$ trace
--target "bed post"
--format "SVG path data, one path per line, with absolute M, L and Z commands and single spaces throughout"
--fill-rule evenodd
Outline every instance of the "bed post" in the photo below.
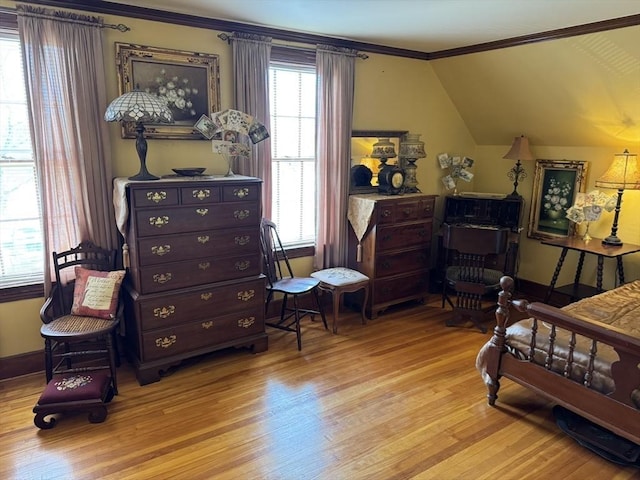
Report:
M 501 290 L 498 296 L 497 308 L 495 313 L 496 323 L 493 334 L 488 346 L 486 368 L 485 383 L 488 389 L 487 399 L 489 405 L 494 406 L 497 398 L 497 393 L 500 387 L 499 377 L 500 363 L 502 354 L 505 349 L 505 336 L 506 328 L 509 322 L 510 312 L 510 306 L 514 281 L 510 276 L 503 276 L 500 281 Z

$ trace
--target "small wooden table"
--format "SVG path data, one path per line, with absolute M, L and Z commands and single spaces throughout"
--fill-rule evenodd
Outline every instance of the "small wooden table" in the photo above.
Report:
M 594 238 L 589 241 L 585 241 L 580 237 L 573 236 L 564 238 L 544 240 L 540 243 L 547 245 L 561 247 L 562 250 L 550 284 L 543 302 L 547 303 L 554 291 L 569 295 L 573 301 L 603 292 L 602 283 L 604 258 L 615 258 L 617 263 L 618 279 L 620 284 L 625 284 L 622 259 L 623 255 L 640 252 L 640 245 L 625 243 L 620 246 L 603 245 L 601 239 Z M 555 288 L 555 285 L 567 253 L 570 249 L 580 252 L 579 259 L 573 284 Z M 579 283 L 585 254 L 597 255 L 597 274 L 596 287 Z

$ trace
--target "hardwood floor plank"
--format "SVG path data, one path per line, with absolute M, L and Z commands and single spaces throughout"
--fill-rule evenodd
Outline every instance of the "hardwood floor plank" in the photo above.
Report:
M 638 478 L 639 469 L 619 467 L 590 452 L 562 433 L 554 422 L 549 401 L 504 378 L 496 407 L 487 406 L 485 387 L 475 367 L 475 354 L 490 337 L 472 329 L 444 327 L 447 310 L 441 310 L 438 297 L 431 304 L 395 307 L 362 327 L 357 313 L 343 312 L 338 336 L 325 330 L 320 322 L 303 322 L 303 351 L 297 352 L 295 335 L 269 329 L 269 351 L 259 354 L 232 349 L 189 360 L 171 371 L 159 382 L 140 387 L 131 368 L 125 363 L 119 370 L 119 394 L 109 406 L 109 416 L 103 424 L 89 424 L 85 414 L 64 416 L 52 430 L 40 431 L 33 424 L 33 407 L 45 384 L 41 374 L 0 381 L 0 478 L 13 479 L 238 479 L 475 479 L 561 478 L 565 480 L 599 478 L 626 479 Z

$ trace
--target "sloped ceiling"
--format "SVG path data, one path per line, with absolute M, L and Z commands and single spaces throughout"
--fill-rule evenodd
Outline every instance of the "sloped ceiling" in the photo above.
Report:
M 515 135 L 526 134 L 535 145 L 566 146 L 617 146 L 627 143 L 637 149 L 640 144 L 640 26 L 636 26 L 563 39 L 431 61 L 435 71 L 467 125 L 477 144 L 484 145 L 508 144 Z

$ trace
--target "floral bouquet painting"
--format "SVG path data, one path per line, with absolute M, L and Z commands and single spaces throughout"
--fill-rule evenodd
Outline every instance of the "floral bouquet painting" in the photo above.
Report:
M 572 190 L 571 184 L 565 181 L 562 181 L 552 177 L 549 182 L 547 190 L 543 196 L 542 202 L 542 206 L 547 217 L 554 219 L 562 218 L 567 210 L 570 202 L 569 196 L 570 197 Z
M 144 89 L 149 93 L 154 94 L 164 101 L 171 110 L 176 121 L 180 120 L 184 120 L 196 117 L 197 111 L 194 105 L 199 94 L 199 89 L 193 85 L 188 77 L 169 73 L 166 68 L 161 68 L 151 84 Z

